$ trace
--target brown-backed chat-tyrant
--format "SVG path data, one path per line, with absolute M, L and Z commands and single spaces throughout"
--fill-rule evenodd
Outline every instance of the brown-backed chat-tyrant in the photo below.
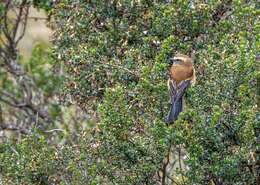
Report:
M 186 90 L 190 85 L 195 83 L 196 79 L 195 72 L 193 65 L 193 59 L 185 55 L 179 54 L 177 54 L 174 58 L 170 59 L 172 64 L 169 71 L 169 76 L 168 85 L 170 93 L 171 99 L 171 105 L 170 110 L 167 117 L 165 121 L 168 124 L 173 122 L 177 119 L 180 112 L 183 111 L 183 96 Z

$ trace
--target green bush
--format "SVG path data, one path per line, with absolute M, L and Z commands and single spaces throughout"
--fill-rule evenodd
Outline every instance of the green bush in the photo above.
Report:
M 62 144 L 55 144 L 49 140 L 51 135 L 34 130 L 34 134 L 26 136 L 18 142 L 11 142 L 4 144 L 0 144 L 0 180 L 1 184 L 39 184 L 43 185 L 46 184 L 90 184 L 94 182 L 92 177 L 96 178 L 92 172 L 95 167 L 88 156 L 89 156 L 86 143 L 87 143 L 83 135 L 72 143 L 70 142 L 70 138 L 66 138 L 68 143 Z
M 55 30 L 54 49 L 58 60 L 65 63 L 67 75 L 65 91 L 84 109 L 98 112 L 100 118 L 95 129 L 86 131 L 74 141 L 74 145 L 66 144 L 61 148 L 54 149 L 46 143 L 37 141 L 35 146 L 25 142 L 23 151 L 18 148 L 24 144 L 4 146 L 0 155 L 3 161 L 11 161 L 11 168 L 6 168 L 7 162 L 0 164 L 3 177 L 13 182 L 34 183 L 28 163 L 22 167 L 21 173 L 25 174 L 21 180 L 14 174 L 20 171 L 16 168 L 17 161 L 16 153 L 9 147 L 13 147 L 19 154 L 25 152 L 25 162 L 36 156 L 35 161 L 40 161 L 35 169 L 37 179 L 48 179 L 52 176 L 60 177 L 60 183 L 81 184 L 156 184 L 164 181 L 157 175 L 161 170 L 162 164 L 170 145 L 174 149 L 181 147 L 185 152 L 187 157 L 184 161 L 187 170 L 178 169 L 175 173 L 180 173 L 183 178 L 177 182 L 175 176 L 171 177 L 179 184 L 259 184 L 259 79 L 260 75 L 257 60 L 259 60 L 259 12 L 257 3 L 252 1 L 185 1 L 151 1 L 147 0 L 135 1 L 70 1 L 59 1 L 53 12 L 54 19 L 52 25 Z M 194 64 L 197 72 L 197 84 L 189 89 L 186 98 L 186 108 L 177 121 L 169 127 L 164 126 L 164 118 L 167 113 L 169 100 L 166 82 L 169 64 L 168 59 L 177 53 L 189 54 L 196 51 Z M 52 173 L 54 169 L 60 173 Z M 59 158 L 55 158 L 57 151 Z
M 49 147 L 44 137 L 37 135 L 33 135 L 35 136 L 27 137 L 17 144 L 13 143 L 5 144 L 0 144 L 0 160 L 1 158 L 0 171 L 1 171 L 3 184 L 48 184 L 48 180 L 52 175 L 57 173 L 57 155 L 56 151 L 54 147 Z
M 181 172 L 185 177 L 186 184 L 255 184 L 257 180 L 257 165 L 259 149 L 256 144 L 259 137 L 259 127 L 257 115 L 257 81 L 259 77 L 256 60 L 259 48 L 259 22 L 257 4 L 253 2 L 235 1 L 211 1 L 207 3 L 186 1 L 129 1 L 96 1 L 89 3 L 82 1 L 77 3 L 70 1 L 61 1 L 54 12 L 56 28 L 55 46 L 58 58 L 66 64 L 68 74 L 67 83 L 67 90 L 83 108 L 98 110 L 100 114 L 99 133 L 95 138 L 99 145 L 99 153 L 92 152 L 97 158 L 95 164 L 102 164 L 102 173 L 98 172 L 99 178 L 113 183 L 134 184 L 154 184 L 157 179 L 156 175 L 167 151 L 167 146 L 170 142 L 175 146 L 181 146 L 186 150 L 188 158 L 184 161 L 190 170 Z M 166 85 L 168 64 L 168 59 L 178 52 L 188 54 L 195 50 L 195 65 L 197 73 L 197 84 L 189 90 L 186 99 L 187 108 L 181 115 L 179 120 L 170 128 L 165 127 L 163 121 L 168 109 L 168 94 Z

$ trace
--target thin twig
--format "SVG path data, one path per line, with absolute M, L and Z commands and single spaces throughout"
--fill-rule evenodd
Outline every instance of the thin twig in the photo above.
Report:
M 12 147 L 10 147 L 13 152 L 18 156 L 19 156 L 19 153 L 13 148 L 15 147 L 10 146 Z
M 14 25 L 13 32 L 13 36 L 12 38 L 14 41 L 18 30 L 19 25 L 21 21 L 22 16 L 24 7 L 26 0 L 23 0 L 19 8 L 19 12 L 16 20 Z
M 5 8 L 4 17 L 4 26 L 2 28 L 4 29 L 2 29 L 5 36 L 8 40 L 11 45 L 14 43 L 12 43 L 12 39 L 11 36 L 9 35 L 8 22 L 7 24 L 8 20 L 7 22 L 8 17 L 7 15 L 11 1 L 12 0 L 8 0 L 10 1 L 7 1 Z
M 45 133 L 58 132 L 56 131 L 61 132 L 65 132 L 65 130 L 61 129 L 56 128 L 58 129 L 53 129 L 44 131 Z
M 16 46 L 23 37 L 24 37 L 26 29 L 27 23 L 29 12 L 29 6 L 27 6 L 26 9 L 26 11 L 24 15 L 24 20 L 22 32 L 21 34 L 15 42 L 15 44 Z

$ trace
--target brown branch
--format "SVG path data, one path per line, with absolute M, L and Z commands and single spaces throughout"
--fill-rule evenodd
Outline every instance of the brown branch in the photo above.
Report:
M 12 39 L 15 40 L 15 39 L 18 29 L 20 23 L 23 15 L 24 5 L 25 7 L 26 0 L 23 0 L 19 8 L 19 14 L 18 12 L 17 18 L 14 25 L 13 31 L 13 35 Z
M 1 27 L 4 29 L 2 29 L 5 36 L 11 45 L 13 44 L 12 39 L 9 33 L 8 24 L 7 22 L 8 18 L 7 14 L 11 3 L 11 0 L 10 0 L 8 1 L 7 1 L 6 5 L 4 9 L 5 9 L 4 16 L 3 15 L 4 19 L 4 25 Z
M 25 12 L 24 16 L 24 20 L 22 32 L 21 34 L 15 42 L 15 44 L 16 46 L 23 37 L 24 37 L 26 29 L 27 23 L 29 12 L 29 6 L 27 6 Z

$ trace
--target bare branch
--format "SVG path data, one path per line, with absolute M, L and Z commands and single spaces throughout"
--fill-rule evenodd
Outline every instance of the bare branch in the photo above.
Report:
M 12 41 L 12 39 L 9 33 L 8 24 L 8 14 L 7 16 L 8 12 L 11 2 L 11 0 L 10 0 L 8 1 L 7 1 L 6 5 L 4 10 L 5 10 L 3 18 L 4 18 L 4 25 L 1 27 L 4 29 L 2 29 L 5 36 L 8 40 L 11 45 L 13 44 Z
M 29 11 L 29 6 L 26 6 L 25 12 L 24 15 L 24 23 L 22 24 L 23 28 L 22 31 L 20 35 L 15 42 L 15 44 L 16 46 L 23 37 L 24 37 L 27 24 L 28 17 Z
M 62 129 L 57 128 L 57 129 L 46 130 L 45 133 L 59 132 L 66 132 Z
M 15 39 L 18 29 L 20 23 L 23 15 L 24 5 L 25 7 L 26 0 L 23 0 L 19 8 L 19 14 L 18 12 L 17 18 L 14 25 L 13 31 L 13 35 L 12 39 L 15 40 Z

